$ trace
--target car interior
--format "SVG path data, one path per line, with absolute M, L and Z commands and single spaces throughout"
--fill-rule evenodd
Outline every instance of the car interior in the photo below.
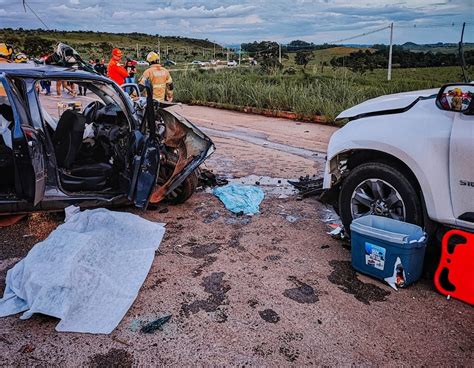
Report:
M 84 192 L 113 191 L 120 188 L 122 183 L 120 174 L 124 171 L 128 153 L 129 141 L 129 123 L 120 99 L 112 87 L 102 83 L 96 84 L 84 81 L 69 83 L 72 88 L 79 86 L 87 88 L 88 92 L 87 96 L 72 99 L 68 97 L 59 102 L 52 96 L 39 95 L 42 113 L 46 128 L 50 136 L 54 149 L 60 182 L 63 189 L 69 192 Z

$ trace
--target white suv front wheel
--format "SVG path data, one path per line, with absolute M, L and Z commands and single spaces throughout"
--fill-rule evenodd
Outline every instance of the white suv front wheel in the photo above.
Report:
M 339 197 L 339 208 L 342 221 L 347 232 L 350 233 L 350 224 L 352 220 L 369 214 L 383 216 L 406 222 L 422 225 L 423 221 L 423 216 L 421 204 L 416 188 L 406 176 L 398 168 L 384 163 L 374 162 L 362 164 L 353 169 L 343 181 Z

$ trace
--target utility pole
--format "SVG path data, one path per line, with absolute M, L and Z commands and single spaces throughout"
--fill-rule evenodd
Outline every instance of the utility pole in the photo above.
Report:
M 204 47 L 202 47 L 202 52 L 203 60 L 205 55 L 204 52 Z
M 227 46 L 227 62 L 229 62 L 229 49 Z
M 390 39 L 389 54 L 388 67 L 388 71 L 387 80 L 389 81 L 391 80 L 392 68 L 392 56 L 393 38 L 393 21 L 390 25 Z
M 279 42 L 279 62 L 281 65 L 282 62 L 281 49 L 281 45 Z
M 239 53 L 239 62 L 238 63 L 240 67 L 241 64 L 241 54 L 242 48 L 241 50 L 241 46 L 240 44 Z
M 138 42 L 136 45 L 136 50 L 137 60 L 139 60 L 139 51 Z
M 166 49 L 166 55 L 168 59 L 169 57 L 169 47 L 167 44 Z
M 160 50 L 160 41 L 158 37 L 158 54 L 161 55 Z
M 216 45 L 214 40 L 213 44 L 214 48 L 214 54 L 213 59 L 216 60 L 216 47 L 215 49 Z

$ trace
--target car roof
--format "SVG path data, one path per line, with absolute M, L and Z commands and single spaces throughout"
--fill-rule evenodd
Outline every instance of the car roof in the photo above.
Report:
M 56 78 L 73 79 L 78 79 L 98 80 L 110 82 L 110 79 L 100 75 L 82 70 L 72 68 L 49 65 L 37 64 L 29 62 L 31 63 L 0 63 L 0 73 L 4 72 L 11 76 L 38 79 Z

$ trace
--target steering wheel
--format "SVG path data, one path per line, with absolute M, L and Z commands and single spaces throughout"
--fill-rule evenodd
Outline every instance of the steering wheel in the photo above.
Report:
M 83 111 L 83 115 L 86 119 L 87 124 L 88 123 L 95 122 L 97 115 L 98 110 L 99 110 L 104 107 L 105 107 L 105 105 L 102 101 L 96 100 L 91 102 L 85 107 Z

